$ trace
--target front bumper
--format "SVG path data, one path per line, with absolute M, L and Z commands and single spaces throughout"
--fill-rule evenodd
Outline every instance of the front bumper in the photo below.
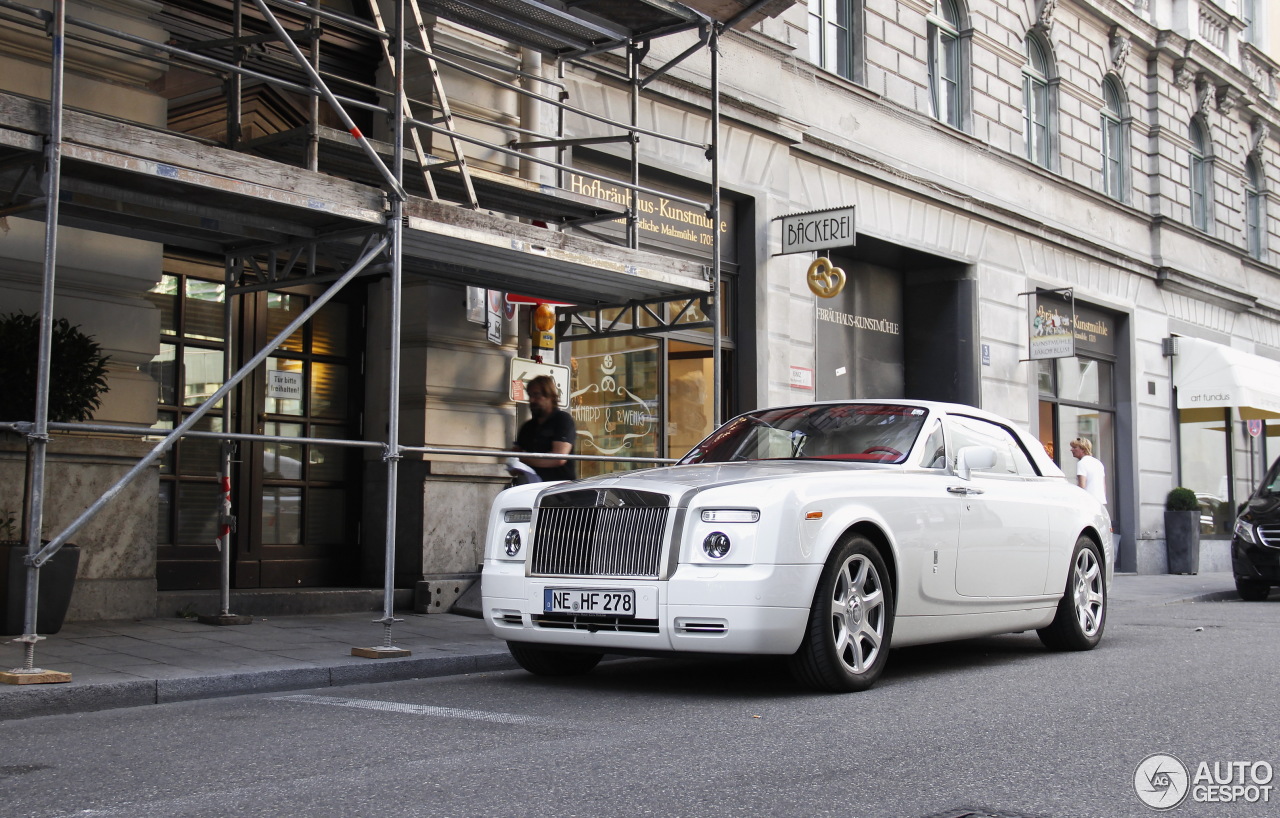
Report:
M 788 655 L 798 650 L 807 625 L 812 595 L 823 565 L 680 566 L 667 581 L 633 579 L 525 577 L 523 564 L 491 561 L 485 565 L 482 581 L 483 616 L 492 634 L 503 640 L 594 649 L 662 653 L 672 652 Z M 544 588 L 634 589 L 637 597 L 637 617 L 629 618 L 547 616 L 542 609 Z
M 1262 545 L 1247 543 L 1237 536 L 1232 540 L 1232 563 L 1234 576 L 1238 578 L 1267 581 L 1274 585 L 1280 585 L 1280 550 Z

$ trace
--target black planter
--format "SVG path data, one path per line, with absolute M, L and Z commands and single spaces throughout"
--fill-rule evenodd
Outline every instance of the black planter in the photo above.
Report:
M 1197 574 L 1199 565 L 1201 516 L 1199 510 L 1185 511 L 1166 511 L 1164 515 L 1165 525 L 1168 573 L 1173 574 Z
M 36 631 L 40 634 L 57 634 L 62 627 L 70 602 L 80 560 L 80 547 L 68 543 L 59 549 L 40 570 Z M 25 544 L 2 543 L 0 547 L 0 614 L 4 614 L 0 635 L 20 635 L 24 633 L 27 572 L 24 560 L 28 550 Z

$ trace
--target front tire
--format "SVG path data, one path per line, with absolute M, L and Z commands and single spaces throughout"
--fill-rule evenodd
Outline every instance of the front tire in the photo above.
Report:
M 1089 650 L 1095 647 L 1101 639 L 1105 626 L 1107 605 L 1104 568 L 1098 546 L 1088 536 L 1081 536 L 1077 541 L 1073 555 L 1064 593 L 1059 603 L 1055 618 L 1050 625 L 1037 631 L 1042 643 L 1051 650 Z
M 850 692 L 868 689 L 877 681 L 887 663 L 894 618 L 894 598 L 883 559 L 874 544 L 864 536 L 854 535 L 842 541 L 831 554 L 820 578 L 811 609 L 805 636 L 800 649 L 790 658 L 789 665 L 793 676 L 804 685 L 816 690 L 832 692 Z
M 508 642 L 507 647 L 512 656 L 523 669 L 535 675 L 561 677 L 583 675 L 590 672 L 598 664 L 603 655 L 599 653 L 567 651 L 541 647 L 519 642 Z
M 1266 601 L 1271 594 L 1271 584 L 1265 581 L 1235 577 L 1235 585 L 1238 593 L 1243 601 Z

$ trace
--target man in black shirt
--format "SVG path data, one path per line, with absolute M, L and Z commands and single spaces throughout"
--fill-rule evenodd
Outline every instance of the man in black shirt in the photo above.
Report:
M 576 431 L 575 423 L 569 413 L 558 408 L 558 391 L 554 381 L 550 376 L 543 375 L 532 378 L 527 387 L 527 391 L 532 418 L 520 427 L 515 443 L 515 448 L 520 451 L 557 454 L 567 454 L 572 452 Z M 576 478 L 576 469 L 573 460 L 541 457 L 521 457 L 521 461 L 532 468 L 543 481 L 571 480 Z

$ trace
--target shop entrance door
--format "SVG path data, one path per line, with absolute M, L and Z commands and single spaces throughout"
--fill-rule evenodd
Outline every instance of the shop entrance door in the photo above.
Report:
M 337 296 L 231 394 L 231 431 L 270 435 L 284 440 L 239 442 L 233 454 L 232 504 L 238 527 L 233 535 L 232 588 L 322 587 L 349 584 L 360 558 L 360 451 L 333 445 L 293 443 L 286 438 L 352 439 L 359 437 L 364 299 L 362 289 Z M 224 287 L 219 266 L 198 260 L 168 258 L 164 278 L 150 295 L 161 313 L 161 354 L 143 369 L 159 383 L 159 428 L 173 428 L 223 383 L 223 356 L 228 353 L 223 322 Z M 195 438 L 181 442 L 162 462 L 157 514 L 157 582 L 159 590 L 198 590 L 219 588 L 220 556 L 218 551 L 220 442 Z M 296 290 L 236 296 L 232 306 L 233 369 L 249 358 L 310 303 L 313 293 Z M 226 406 L 217 406 L 196 425 L 199 431 L 221 431 Z
M 240 396 L 242 427 L 254 433 L 282 439 L 242 444 L 239 462 L 239 504 L 250 520 L 238 539 L 234 575 L 238 588 L 326 587 L 349 582 L 359 564 L 359 451 L 341 446 L 289 442 L 289 438 L 353 439 L 359 436 L 359 353 L 361 304 L 350 298 L 328 302 L 312 320 L 280 346 L 247 383 Z M 294 292 L 267 292 L 246 299 L 243 332 L 246 350 L 260 349 L 310 303 L 311 295 Z

